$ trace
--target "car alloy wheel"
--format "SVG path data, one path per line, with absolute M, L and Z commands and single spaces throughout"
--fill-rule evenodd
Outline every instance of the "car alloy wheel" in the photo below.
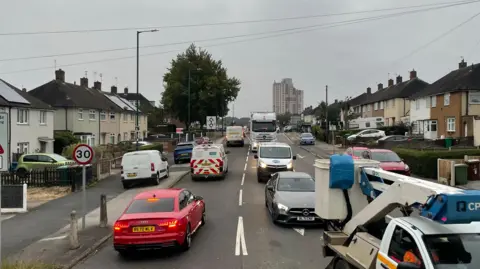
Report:
M 190 228 L 190 225 L 187 225 L 186 233 L 185 236 L 185 240 L 184 244 L 185 246 L 185 250 L 187 250 L 191 247 L 192 239 Z
M 164 177 L 168 178 L 169 176 L 169 167 L 167 167 L 166 172 L 166 176 Z

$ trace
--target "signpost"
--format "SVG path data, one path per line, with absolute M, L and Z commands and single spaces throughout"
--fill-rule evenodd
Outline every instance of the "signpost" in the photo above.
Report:
M 206 119 L 206 126 L 208 130 L 216 130 L 216 116 L 207 116 Z
M 73 159 L 77 164 L 82 165 L 82 202 L 82 209 L 83 213 L 82 222 L 82 229 L 85 229 L 86 221 L 85 217 L 87 213 L 87 209 L 86 202 L 87 204 L 86 189 L 86 166 L 92 162 L 94 154 L 93 149 L 89 145 L 85 144 L 78 144 L 73 151 Z
M 178 142 L 181 142 L 181 134 L 183 134 L 183 128 L 176 128 L 176 134 L 178 134 Z

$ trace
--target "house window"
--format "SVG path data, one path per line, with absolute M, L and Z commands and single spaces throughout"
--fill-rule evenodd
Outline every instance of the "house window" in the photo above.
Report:
M 436 107 L 436 96 L 431 96 L 430 98 L 431 100 L 430 101 L 432 109 L 434 107 Z
M 17 123 L 20 124 L 28 124 L 29 116 L 29 111 L 26 109 L 18 109 L 17 112 Z
M 79 120 L 83 120 L 83 109 L 78 109 L 78 118 Z
M 114 112 L 110 112 L 110 120 L 114 121 L 115 119 L 115 113 Z
M 115 134 L 110 134 L 110 142 L 111 144 L 115 144 Z
M 450 103 L 450 93 L 446 93 L 445 95 L 444 93 L 444 106 L 448 106 Z
M 388 101 L 385 101 L 385 108 L 389 108 L 389 104 L 390 100 L 386 100 Z
M 455 132 L 455 118 L 447 118 L 447 132 Z
M 29 143 L 27 142 L 19 142 L 21 143 L 17 143 L 17 153 L 29 153 Z
M 374 105 L 374 110 L 378 110 L 378 102 L 375 102 Z
M 130 114 L 130 120 L 133 121 L 134 121 L 134 114 L 132 114 L 134 113 Z
M 90 110 L 89 113 L 89 119 L 91 120 L 95 120 L 96 118 L 96 111 L 94 110 Z
M 395 106 L 395 100 L 393 99 L 391 100 L 392 108 L 396 107 Z
M 88 145 L 92 146 L 95 146 L 95 137 L 91 137 L 90 140 L 90 144 Z
M 430 124 L 431 124 L 430 131 L 435 132 L 437 131 L 437 122 L 436 120 L 432 120 Z
M 47 116 L 46 118 L 47 112 L 45 111 L 40 111 L 39 118 L 39 122 L 41 125 L 45 125 L 47 122 Z
M 101 121 L 105 121 L 106 119 L 106 112 L 102 112 L 104 111 L 100 112 L 100 119 Z
M 384 101 L 381 101 L 380 104 L 380 109 L 384 109 Z
M 416 108 L 417 110 L 420 109 L 420 99 L 416 99 L 415 104 L 416 104 Z
M 372 105 L 367 105 L 367 112 L 370 112 L 371 107 L 370 106 Z

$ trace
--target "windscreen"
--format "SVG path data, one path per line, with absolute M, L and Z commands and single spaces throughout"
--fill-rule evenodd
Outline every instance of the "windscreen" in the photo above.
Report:
M 252 124 L 252 131 L 255 132 L 275 132 L 276 130 L 276 126 L 275 122 L 261 122 L 253 121 Z
M 146 213 L 165 212 L 174 212 L 174 198 L 160 198 L 156 199 L 153 199 L 144 199 L 134 200 L 131 205 L 127 208 L 126 214 Z
M 193 147 L 193 144 L 180 144 L 174 149 L 177 150 L 182 150 L 189 149 L 193 149 L 194 145 Z
M 277 190 L 280 191 L 301 192 L 314 192 L 315 190 L 315 183 L 313 179 L 311 178 L 280 178 L 278 181 Z
M 396 153 L 392 152 L 371 152 L 371 159 L 374 160 L 381 162 L 401 162 L 401 160 Z
M 478 255 L 480 247 L 480 234 L 452 234 L 450 235 L 424 235 L 423 239 L 435 269 L 475 269 L 480 268 L 480 255 Z
M 55 161 L 60 162 L 68 161 L 69 160 L 64 157 L 58 154 L 52 154 L 50 155 Z
M 302 136 L 300 137 L 305 138 L 313 138 L 313 135 L 309 133 L 304 133 L 300 135 Z
M 260 148 L 260 152 L 259 154 L 260 158 L 280 159 L 289 159 L 292 157 L 291 154 L 291 149 L 288 147 L 270 147 L 266 146 Z

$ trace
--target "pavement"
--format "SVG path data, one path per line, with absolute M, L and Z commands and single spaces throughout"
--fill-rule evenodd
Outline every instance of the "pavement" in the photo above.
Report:
M 33 262 L 41 262 L 45 264 L 54 264 L 66 268 L 70 268 L 97 249 L 100 245 L 107 241 L 111 238 L 113 224 L 123 212 L 134 196 L 143 191 L 160 188 L 170 188 L 183 178 L 188 172 L 171 172 L 170 177 L 162 180 L 159 186 L 152 186 L 129 189 L 116 197 L 107 202 L 108 226 L 103 228 L 99 227 L 100 209 L 97 208 L 89 212 L 85 217 L 85 229 L 81 229 L 81 218 L 79 218 L 77 224 L 80 230 L 78 234 L 79 242 L 79 248 L 72 250 L 69 243 L 69 225 L 64 226 L 53 233 L 35 242 L 22 250 L 18 253 L 9 257 L 8 260 L 13 261 L 21 261 L 26 263 Z M 69 219 L 70 211 L 65 216 Z M 98 198 L 97 207 L 101 204 Z
M 193 240 L 191 249 L 184 253 L 146 253 L 130 259 L 122 259 L 113 249 L 112 244 L 109 240 L 92 255 L 74 268 L 79 269 L 139 268 L 146 269 L 152 268 L 199 269 L 225 268 L 232 269 L 301 269 L 313 269 L 324 268 L 330 260 L 323 258 L 320 238 L 322 234 L 322 229 L 305 229 L 301 227 L 286 227 L 273 224 L 264 205 L 264 184 L 258 183 L 256 179 L 255 161 L 252 154 L 248 151 L 248 147 L 238 148 L 231 147 L 229 155 L 229 173 L 225 180 L 207 181 L 192 181 L 188 175 L 175 186 L 190 189 L 195 194 L 203 196 L 206 203 L 207 217 L 207 223 L 198 232 Z M 303 171 L 313 175 L 314 171 L 313 165 L 315 157 L 294 145 L 291 146 L 298 157 L 295 167 L 296 171 Z M 289 142 L 285 136 L 280 135 L 279 140 L 285 142 Z

